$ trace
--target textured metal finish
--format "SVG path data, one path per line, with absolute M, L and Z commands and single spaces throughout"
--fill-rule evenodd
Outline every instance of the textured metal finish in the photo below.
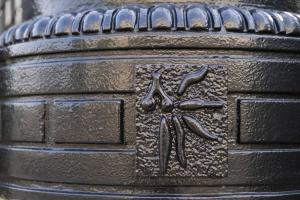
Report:
M 294 144 L 300 142 L 299 133 L 300 126 L 299 122 L 300 116 L 299 107 L 300 103 L 296 100 L 260 99 L 248 99 L 244 100 L 240 100 L 240 105 L 239 109 L 240 115 L 240 143 L 289 143 Z
M 15 103 L 11 102 L 2 105 L 2 109 L 1 113 L 2 119 L 2 136 L 4 141 L 9 141 L 30 142 L 43 142 L 44 138 L 45 115 L 44 102 L 19 102 Z
M 64 100 L 62 101 L 56 100 L 49 110 L 49 134 L 55 135 L 55 142 L 66 143 L 111 143 L 109 144 L 118 143 L 122 143 L 122 131 L 123 131 L 121 119 L 122 107 L 121 109 L 122 102 L 117 100 L 111 101 L 74 101 Z
M 21 0 L 25 14 L 23 22 L 10 27 L 1 34 L 0 57 L 0 199 L 43 199 L 47 200 L 64 199 L 134 199 L 253 200 L 294 200 L 300 198 L 299 94 L 300 90 L 300 26 L 299 5 L 298 1 L 240 0 L 223 1 L 203 0 L 163 0 L 156 2 L 149 0 L 110 1 L 102 0 L 62 0 L 44 1 L 31 0 L 27 7 Z
M 227 100 L 226 96 L 227 92 L 227 74 L 225 68 L 221 66 L 193 65 L 176 65 L 161 64 L 157 65 L 143 65 L 137 66 L 136 71 L 137 100 L 136 103 L 137 141 L 136 145 L 137 149 L 137 173 L 142 176 L 158 176 L 160 173 L 167 176 L 178 177 L 200 176 L 205 177 L 224 177 L 227 173 L 227 143 L 226 139 L 227 131 Z M 219 108 L 208 106 L 204 109 L 191 109 L 188 111 L 183 111 L 177 105 L 181 100 L 199 97 L 207 101 L 220 102 L 224 104 Z M 187 164 L 184 164 L 182 154 L 186 154 L 187 158 Z M 183 127 L 186 133 L 184 137 L 180 131 Z M 178 145 L 185 140 L 185 146 Z M 159 164 L 164 168 L 159 169 Z M 170 147 L 169 143 L 175 143 Z M 173 127 L 166 127 L 173 124 Z M 170 138 L 170 134 L 175 136 Z M 175 142 L 171 141 L 174 137 Z M 180 117 L 173 117 L 177 115 Z

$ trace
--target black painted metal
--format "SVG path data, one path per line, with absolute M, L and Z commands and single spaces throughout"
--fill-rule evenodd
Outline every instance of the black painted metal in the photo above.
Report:
M 300 142 L 299 138 L 300 102 L 300 25 L 299 2 L 295 0 L 284 1 L 252 0 L 215 1 L 209 0 L 180 1 L 175 0 L 163 1 L 142 0 L 118 1 L 81 0 L 77 1 L 65 0 L 46 1 L 42 0 L 18 1 L 14 0 L 13 7 L 2 5 L 3 9 L 23 9 L 22 18 L 12 18 L 8 24 L 2 23 L 0 29 L 7 28 L 0 36 L 0 103 L 1 107 L 0 156 L 0 199 L 193 199 L 247 200 L 270 199 L 300 199 L 300 193 Z

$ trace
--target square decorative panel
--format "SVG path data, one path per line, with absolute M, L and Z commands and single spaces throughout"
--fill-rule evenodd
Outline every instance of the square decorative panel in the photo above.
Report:
M 227 159 L 228 155 L 227 148 L 227 73 L 225 66 L 213 65 L 173 64 L 150 64 L 136 66 L 136 83 L 137 99 L 136 103 L 137 149 L 136 171 L 139 176 L 158 176 L 191 177 L 195 176 L 202 177 L 223 177 L 227 175 Z

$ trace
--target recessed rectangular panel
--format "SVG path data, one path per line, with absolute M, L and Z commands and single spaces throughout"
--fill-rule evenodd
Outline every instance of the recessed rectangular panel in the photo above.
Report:
M 42 142 L 44 138 L 44 133 L 45 121 L 44 123 L 45 107 L 44 102 L 21 102 L 9 103 L 9 102 L 2 105 L 2 130 L 3 140 L 8 141 L 32 142 Z
M 287 100 L 265 99 L 249 99 L 247 100 L 240 100 L 239 107 L 239 112 L 240 114 L 239 119 L 240 143 L 300 143 L 300 101 L 296 100 Z
M 122 143 L 122 125 L 121 120 L 122 104 L 122 100 L 97 100 L 93 101 L 89 100 L 64 100 L 60 101 L 55 101 L 53 105 L 50 106 L 49 117 L 49 131 L 51 135 L 55 135 L 55 141 L 61 143 Z
M 128 62 L 120 61 L 83 60 L 81 61 L 76 61 L 73 59 L 67 61 L 32 64 L 24 66 L 18 65 L 0 69 L 0 76 L 3 80 L 0 86 L 0 91 L 2 95 L 10 95 L 51 94 L 73 93 L 102 92 L 134 92 L 134 68 Z
M 254 61 L 248 61 L 246 62 L 235 62 L 229 65 L 228 76 L 228 88 L 229 92 L 277 92 L 282 93 L 286 92 L 291 93 L 300 93 L 300 86 L 300 70 L 299 63 L 296 62 L 292 63 L 272 62 Z
M 130 149 L 118 149 L 112 150 L 102 149 L 98 149 L 94 151 L 78 149 L 56 148 L 55 147 L 49 148 L 19 148 L 9 147 L 2 145 L 0 148 L 0 175 L 11 176 L 20 179 L 61 183 L 78 183 L 83 184 L 124 185 L 134 181 L 134 173 L 135 151 Z

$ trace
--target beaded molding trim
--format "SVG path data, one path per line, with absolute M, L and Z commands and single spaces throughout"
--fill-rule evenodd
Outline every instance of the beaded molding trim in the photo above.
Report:
M 206 31 L 220 31 L 231 32 L 254 33 L 264 33 L 272 35 L 281 35 L 288 36 L 292 35 L 298 37 L 300 36 L 300 14 L 281 11 L 272 11 L 264 9 L 249 9 L 233 7 L 216 7 L 200 4 L 182 5 L 182 6 L 171 4 L 161 4 L 151 7 L 146 7 L 137 5 L 113 9 L 105 9 L 89 10 L 77 13 L 72 13 L 49 17 L 43 16 L 35 20 L 26 22 L 20 25 L 14 26 L 3 33 L 0 37 L 0 47 L 8 46 L 17 43 L 24 42 L 40 38 L 44 39 L 69 35 L 81 35 L 102 33 L 102 34 L 119 32 L 162 31 L 193 31 L 197 32 Z

